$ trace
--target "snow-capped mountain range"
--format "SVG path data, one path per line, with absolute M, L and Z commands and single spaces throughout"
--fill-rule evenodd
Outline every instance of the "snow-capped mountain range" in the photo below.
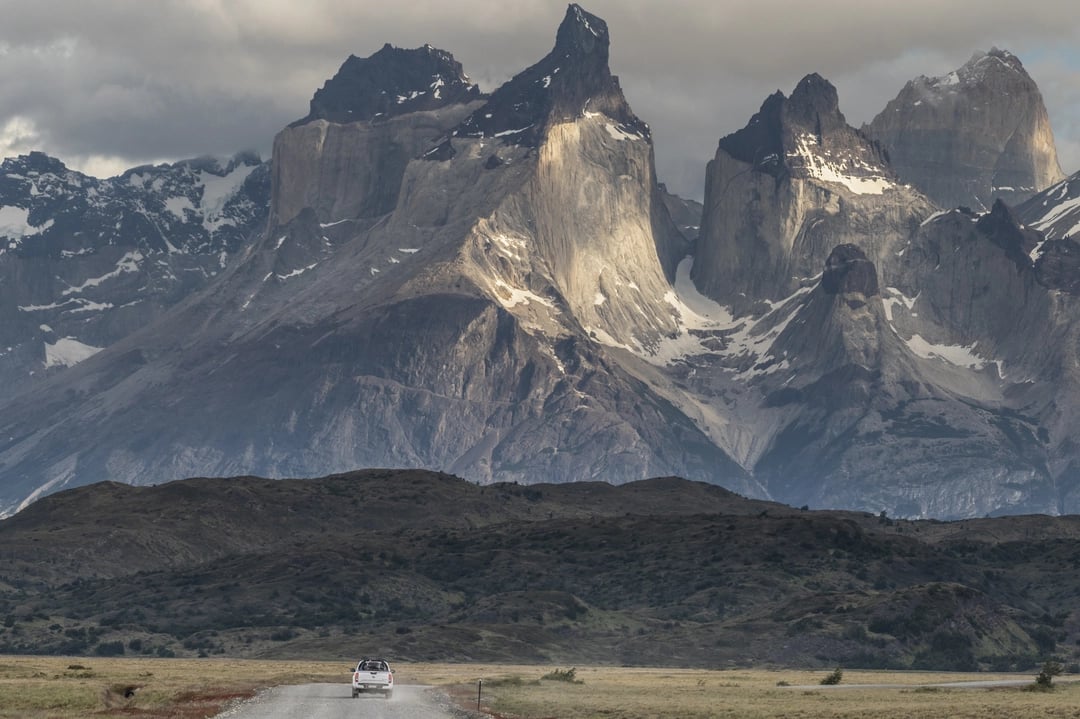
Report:
M 846 123 L 834 86 L 816 74 L 767 99 L 745 128 L 723 137 L 707 169 L 704 208 L 667 195 L 655 175 L 650 128 L 633 113 L 608 65 L 609 33 L 603 20 L 571 4 L 549 54 L 489 95 L 482 95 L 449 53 L 429 46 L 350 58 L 313 98 L 309 114 L 280 132 L 268 165 L 251 158 L 138 169 L 99 184 L 39 155 L 5 163 L 0 221 L 7 233 L 1 312 L 20 321 L 11 325 L 0 428 L 0 513 L 11 513 L 45 492 L 104 479 L 144 484 L 195 475 L 314 476 L 366 466 L 419 466 L 449 471 L 476 481 L 626 481 L 670 473 L 797 505 L 858 508 L 897 515 L 951 517 L 1006 512 L 1072 512 L 1080 508 L 1080 450 L 1069 434 L 1080 405 L 1074 259 L 1078 181 L 1062 179 L 1038 91 L 1015 57 L 994 49 L 957 71 L 955 80 L 914 80 L 874 123 L 857 130 Z M 985 134 L 1012 121 L 1009 138 L 980 146 L 981 165 L 956 161 L 948 187 L 967 188 L 962 202 L 946 203 L 905 137 L 933 136 L 942 156 L 966 157 L 973 134 L 961 109 L 980 102 Z M 68 215 L 33 203 L 49 187 L 87 196 L 91 185 L 111 210 Z M 1004 72 L 1023 78 L 1008 87 L 1031 109 L 1029 122 L 1016 122 L 1014 101 L 992 101 Z M 937 103 L 953 110 L 925 115 L 916 109 Z M 30 371 L 45 381 L 19 386 Z
M 269 166 L 253 154 L 222 160 L 206 158 L 162 166 L 135 168 L 115 178 L 101 180 L 67 169 L 61 162 L 38 152 L 0 163 L 0 311 L 4 319 L 0 333 L 0 399 L 7 398 L 96 353 L 161 315 L 166 309 L 210 281 L 265 223 L 269 193 Z

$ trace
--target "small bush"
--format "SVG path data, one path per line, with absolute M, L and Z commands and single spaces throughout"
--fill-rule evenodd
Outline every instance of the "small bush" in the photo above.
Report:
M 542 677 L 543 680 L 559 681 L 577 684 L 584 684 L 584 681 L 576 678 L 576 668 L 569 668 L 571 669 L 564 670 L 556 669 Z
M 842 668 L 838 667 L 836 669 L 824 677 L 820 682 L 821 685 L 836 685 L 841 683 L 843 673 Z
M 1044 662 L 1041 672 L 1036 677 L 1036 685 L 1047 688 L 1052 687 L 1053 677 L 1062 674 L 1063 668 L 1060 662 L 1053 660 L 1048 660 Z

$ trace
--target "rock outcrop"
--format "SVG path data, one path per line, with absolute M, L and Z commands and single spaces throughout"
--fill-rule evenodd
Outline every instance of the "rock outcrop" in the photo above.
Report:
M 1039 89 L 1015 55 L 993 47 L 988 53 L 976 53 L 968 63 L 945 76 L 932 78 L 921 76 L 911 82 L 863 129 L 886 147 L 892 164 L 903 181 L 912 183 L 944 209 L 965 206 L 977 211 L 987 211 L 998 198 L 1015 205 L 1063 178 L 1048 117 Z

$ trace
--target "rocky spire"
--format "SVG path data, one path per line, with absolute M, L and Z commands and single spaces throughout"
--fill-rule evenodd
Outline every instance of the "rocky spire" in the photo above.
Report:
M 789 98 L 779 91 L 769 96 L 744 128 L 721 139 L 718 147 L 736 160 L 753 165 L 755 170 L 778 177 L 785 173 L 824 179 L 824 175 L 851 177 L 871 176 L 885 180 L 891 177 L 884 155 L 879 147 L 849 126 L 839 107 L 838 92 L 830 82 L 815 72 L 801 79 Z M 837 173 L 825 168 L 839 162 Z
M 361 58 L 350 55 L 335 75 L 316 92 L 311 102 L 309 115 L 293 125 L 323 119 L 338 123 L 379 119 L 421 110 L 432 110 L 442 106 L 477 99 L 482 95 L 451 54 L 428 45 L 414 49 L 401 49 L 388 44 L 369 57 Z
M 498 137 L 518 145 L 537 146 L 547 124 L 581 116 L 586 113 L 602 113 L 644 137 L 649 138 L 648 126 L 634 115 L 625 100 L 617 78 L 609 70 L 609 34 L 605 21 L 571 3 L 557 32 L 555 47 L 542 60 L 517 75 L 494 92 L 488 103 L 470 116 L 454 131 L 457 136 Z
M 786 119 L 788 124 L 810 130 L 820 137 L 849 129 L 844 115 L 840 110 L 837 90 L 829 81 L 816 73 L 811 73 L 803 78 L 793 91 L 786 107 Z

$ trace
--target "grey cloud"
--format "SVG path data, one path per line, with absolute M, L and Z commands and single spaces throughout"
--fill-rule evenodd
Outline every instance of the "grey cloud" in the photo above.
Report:
M 0 0 L 0 128 L 16 115 L 32 120 L 43 150 L 66 159 L 106 154 L 134 162 L 254 148 L 266 153 L 276 130 L 306 113 L 308 100 L 349 54 L 368 55 L 387 42 L 408 48 L 430 43 L 454 53 L 473 79 L 489 90 L 547 53 L 566 5 L 560 0 L 524 0 L 511 3 L 347 0 L 201 0 L 98 0 Z M 1080 21 L 1071 2 L 1012 3 L 922 0 L 891 4 L 825 0 L 810 5 L 771 0 L 748 2 L 597 0 L 583 5 L 607 20 L 612 36 L 612 64 L 635 111 L 654 127 L 659 174 L 673 190 L 689 196 L 701 195 L 705 165 L 721 136 L 741 127 L 769 93 L 779 88 L 787 94 L 805 73 L 820 72 L 838 86 L 842 108 L 854 125 L 869 120 L 912 76 L 942 74 L 962 64 L 975 51 L 995 44 L 1017 53 L 1042 87 L 1060 145 L 1064 170 L 1075 171 L 1080 163 L 1080 81 L 1074 48 L 1080 45 Z

